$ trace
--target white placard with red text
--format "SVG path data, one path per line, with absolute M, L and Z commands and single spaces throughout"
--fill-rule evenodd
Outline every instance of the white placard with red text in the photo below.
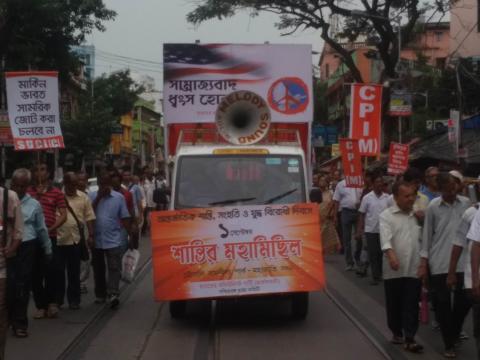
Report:
M 361 162 L 361 156 L 359 150 L 359 141 L 356 139 L 340 139 L 340 149 L 342 158 L 342 162 L 346 184 L 347 187 L 358 188 L 363 188 L 363 180 Z
M 350 129 L 350 139 L 359 139 L 359 147 L 360 155 L 365 156 L 376 156 L 380 153 L 381 131 L 382 99 L 382 85 L 374 84 L 352 84 L 351 89 Z
M 388 167 L 388 173 L 392 175 L 396 175 L 401 174 L 406 171 L 408 167 L 409 153 L 409 145 L 391 142 L 390 147 Z
M 6 72 L 8 115 L 14 141 L 15 150 L 40 150 L 60 148 L 64 148 L 64 144 L 60 126 L 58 84 L 58 72 L 33 71 L 31 72 Z

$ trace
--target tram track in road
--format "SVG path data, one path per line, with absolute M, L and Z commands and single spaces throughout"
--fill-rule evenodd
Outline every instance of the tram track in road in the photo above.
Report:
M 384 337 L 381 333 L 370 321 L 351 305 L 351 303 L 332 287 L 327 287 L 324 291 L 326 295 L 329 299 L 343 314 L 365 337 L 386 360 L 409 360 L 405 353 L 405 352 L 397 347 L 388 346 Z
M 57 360 L 80 360 L 88 346 L 95 337 L 103 328 L 115 315 L 115 311 L 111 309 L 107 304 L 97 311 L 80 332 L 65 348 L 57 358 Z M 147 275 L 151 265 L 151 257 L 149 257 L 140 267 L 133 283 L 124 283 L 120 290 L 120 301 L 123 302 L 132 294 L 140 283 L 145 277 Z M 160 316 L 164 303 L 162 303 L 158 311 L 158 315 Z
M 171 320 L 168 311 L 168 302 L 162 302 L 148 311 L 150 318 L 134 341 L 136 350 L 129 358 L 144 360 L 153 359 L 152 354 L 157 354 L 168 349 L 170 358 L 201 360 L 227 360 L 245 358 L 258 359 L 260 354 L 262 359 L 276 356 L 280 359 L 291 359 L 288 353 L 273 353 L 267 342 L 261 339 L 265 337 L 278 344 L 288 343 L 292 339 L 292 348 L 298 348 L 297 358 L 309 359 L 324 346 L 333 346 L 329 343 L 339 332 L 348 331 L 351 340 L 362 342 L 375 354 L 372 358 L 400 360 L 409 359 L 408 355 L 400 348 L 390 346 L 384 336 L 364 315 L 358 312 L 345 296 L 334 288 L 328 287 L 323 294 L 311 293 L 311 311 L 305 321 L 292 320 L 288 314 L 289 302 L 287 298 L 274 300 L 266 299 L 208 301 L 198 301 L 190 304 L 186 320 Z M 106 329 L 110 328 L 110 336 L 104 339 L 112 339 L 111 333 L 126 319 L 116 316 L 117 312 L 105 306 L 97 312 L 56 359 L 78 360 L 86 358 L 98 347 L 98 336 L 104 336 Z M 139 270 L 134 283 L 123 285 L 121 295 L 121 302 L 126 305 L 139 297 L 144 299 L 145 289 L 149 287 L 147 277 L 151 270 L 151 259 L 147 259 Z M 341 359 L 354 359 L 353 351 L 350 355 L 337 358 Z M 336 327 L 331 321 L 338 323 Z M 140 296 L 137 291 L 143 291 Z
M 324 290 L 326 297 L 375 349 L 381 357 L 387 360 L 408 360 L 409 358 L 405 352 L 400 347 L 391 347 L 379 330 L 378 330 L 361 314 L 341 295 L 334 288 L 329 288 Z M 220 349 L 221 341 L 221 325 L 218 320 L 217 301 L 212 301 L 211 308 L 211 313 L 208 331 L 200 331 L 195 347 L 195 351 L 191 360 L 223 360 L 228 358 L 222 358 Z M 302 320 L 295 320 L 297 324 L 302 322 Z

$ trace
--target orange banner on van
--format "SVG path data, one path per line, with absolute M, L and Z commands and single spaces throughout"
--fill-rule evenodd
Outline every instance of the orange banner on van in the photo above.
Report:
M 324 288 L 325 284 L 318 204 L 290 204 L 279 205 L 246 206 L 152 212 L 151 217 L 152 253 L 154 276 L 154 291 L 156 300 L 177 300 L 205 298 L 231 297 L 264 294 L 315 291 Z

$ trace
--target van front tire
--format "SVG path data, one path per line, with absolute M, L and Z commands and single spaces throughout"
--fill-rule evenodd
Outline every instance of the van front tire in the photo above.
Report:
M 309 305 L 309 293 L 294 293 L 296 294 L 292 294 L 291 305 L 291 310 L 293 318 L 300 320 L 301 320 L 305 319 L 308 313 Z
M 178 300 L 174 301 L 170 301 L 169 305 L 169 309 L 171 317 L 174 319 L 180 319 L 184 317 L 186 312 L 186 306 L 187 302 L 183 300 Z

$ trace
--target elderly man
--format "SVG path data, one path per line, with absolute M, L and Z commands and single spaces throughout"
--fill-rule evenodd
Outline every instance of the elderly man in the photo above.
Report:
M 45 255 L 46 259 L 51 258 L 52 251 L 51 246 L 51 241 L 48 235 L 48 231 L 46 226 L 42 208 L 39 202 L 26 193 L 31 180 L 31 173 L 27 168 L 16 169 L 12 176 L 11 189 L 16 192 L 21 202 L 21 210 L 23 217 L 23 221 L 24 229 L 22 242 L 12 263 L 9 267 L 9 292 L 14 296 L 9 296 L 9 312 L 10 322 L 15 336 L 20 337 L 28 337 L 28 321 L 27 312 L 31 287 L 32 272 L 37 243 L 40 243 Z
M 387 322 L 393 336 L 391 342 L 395 344 L 404 344 L 406 350 L 411 352 L 418 353 L 423 351 L 423 347 L 414 340 L 419 324 L 419 305 L 421 286 L 421 282 L 417 275 L 417 270 L 420 259 L 421 228 L 414 213 L 413 207 L 416 197 L 416 191 L 412 185 L 404 181 L 400 181 L 395 183 L 392 189 L 395 201 L 394 205 L 383 211 L 380 216 L 380 234 L 381 248 L 384 253 L 383 270 L 386 304 Z
M 439 197 L 440 195 L 438 191 L 437 181 L 437 177 L 439 174 L 439 169 L 436 167 L 432 166 L 432 167 L 427 168 L 425 172 L 425 184 L 421 186 L 420 191 L 420 192 L 426 196 L 427 196 L 428 200 L 431 201 L 435 198 Z
M 78 190 L 78 182 L 77 175 L 72 172 L 67 172 L 64 176 L 65 198 L 68 211 L 67 214 L 67 220 L 58 230 L 58 245 L 59 259 L 61 271 L 59 275 L 59 295 L 58 302 L 63 304 L 65 292 L 65 270 L 68 278 L 67 298 L 70 310 L 77 310 L 80 306 L 80 279 L 81 247 L 87 247 L 85 236 L 85 227 L 88 227 L 88 241 L 93 244 L 93 229 L 95 217 L 91 203 L 87 195 Z
M 421 256 L 422 260 L 419 269 L 419 276 L 426 278 L 429 268 L 431 276 L 430 281 L 433 292 L 432 296 L 435 301 L 435 311 L 440 327 L 445 348 L 444 356 L 448 358 L 456 357 L 455 344 L 458 340 L 464 321 L 470 307 L 464 291 L 464 262 L 463 255 L 458 263 L 457 268 L 452 270 L 455 274 L 457 285 L 453 291 L 447 286 L 447 276 L 449 272 L 450 257 L 457 230 L 461 222 L 462 216 L 470 205 L 468 198 L 457 196 L 457 184 L 454 177 L 447 173 L 440 173 L 437 179 L 441 196 L 432 200 L 426 212 L 423 233 Z
M 20 202 L 16 193 L 8 190 L 4 187 L 0 187 L 0 202 L 1 206 L 0 215 L 0 228 L 1 232 L 0 245 L 0 359 L 5 359 L 5 354 L 6 334 L 8 326 L 7 295 L 7 259 L 12 258 L 21 244 L 23 237 L 23 219 Z

